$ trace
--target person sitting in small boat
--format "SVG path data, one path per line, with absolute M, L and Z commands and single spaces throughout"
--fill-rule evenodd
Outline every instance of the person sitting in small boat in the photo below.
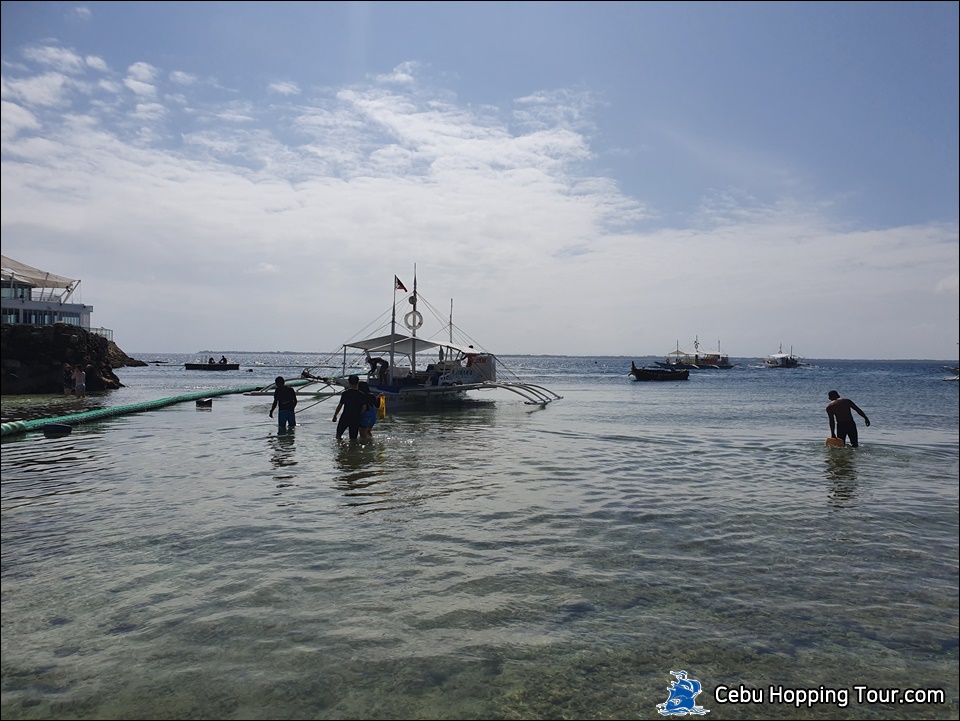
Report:
M 211 356 L 208 360 L 208 364 L 213 365 L 215 364 L 215 359 Z
M 229 362 L 228 361 L 225 356 L 221 356 L 221 358 L 219 362 L 221 364 L 226 364 Z

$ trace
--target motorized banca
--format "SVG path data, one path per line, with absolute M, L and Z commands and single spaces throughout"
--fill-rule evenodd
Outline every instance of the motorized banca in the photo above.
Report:
M 372 393 L 383 397 L 387 411 L 399 411 L 462 402 L 470 392 L 502 389 L 520 396 L 527 405 L 543 406 L 562 397 L 540 385 L 522 381 L 493 354 L 478 347 L 453 324 L 453 302 L 446 324 L 438 311 L 418 291 L 415 277 L 412 293 L 395 276 L 394 283 L 394 301 L 389 313 L 389 323 L 383 314 L 377 334 L 345 342 L 338 351 L 311 368 L 304 370 L 296 389 L 297 395 L 322 399 L 338 395 L 348 384 L 348 376 L 355 375 L 369 384 Z M 437 332 L 425 337 L 423 310 L 432 314 L 437 322 Z M 512 380 L 498 379 L 498 373 L 511 375 Z M 406 332 L 398 331 L 398 314 Z M 397 300 L 398 290 L 404 294 Z

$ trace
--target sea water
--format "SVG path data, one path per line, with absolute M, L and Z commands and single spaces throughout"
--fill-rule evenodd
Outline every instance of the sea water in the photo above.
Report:
M 400 412 L 378 422 L 370 442 L 335 442 L 332 403 L 300 399 L 295 431 L 281 435 L 268 413 L 272 398 L 230 393 L 201 408 L 192 401 L 76 426 L 70 436 L 48 439 L 38 432 L 2 439 L 2 714 L 4 719 L 656 718 L 681 670 L 702 687 L 694 702 L 714 718 L 958 718 L 958 386 L 937 361 L 816 361 L 798 369 L 769 369 L 750 359 L 733 369 L 693 372 L 686 382 L 633 382 L 630 357 L 504 357 L 521 379 L 544 385 L 564 397 L 541 409 L 504 390 L 480 393 L 451 411 Z M 125 388 L 84 398 L 4 397 L 3 421 L 41 417 L 296 377 L 313 359 L 289 354 L 234 354 L 241 371 L 185 372 L 185 357 L 142 353 L 134 357 L 168 361 L 116 371 Z M 859 417 L 861 448 L 827 449 L 827 390 L 853 399 L 872 419 L 868 429 Z

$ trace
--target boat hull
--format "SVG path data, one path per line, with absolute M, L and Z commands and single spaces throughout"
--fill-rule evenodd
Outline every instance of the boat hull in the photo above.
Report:
M 688 380 L 689 376 L 689 369 L 645 368 L 639 368 L 633 365 L 630 371 L 636 381 L 679 381 Z
M 384 397 L 387 411 L 393 411 L 414 410 L 436 406 L 461 403 L 467 399 L 466 389 L 450 387 L 440 388 L 419 388 L 399 389 L 388 387 L 378 387 L 371 384 L 371 392 Z
M 797 368 L 800 364 L 799 359 L 788 358 L 769 358 L 765 360 L 765 366 L 773 368 Z
M 208 363 L 185 363 L 185 370 L 218 371 L 224 371 L 239 370 L 239 363 L 216 363 L 212 364 Z

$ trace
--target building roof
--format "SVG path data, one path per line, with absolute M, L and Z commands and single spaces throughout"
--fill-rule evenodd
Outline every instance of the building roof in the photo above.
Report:
M 80 281 L 44 271 L 11 259 L 3 254 L 2 259 L 2 282 L 9 282 L 13 281 L 28 284 L 37 288 L 61 288 L 73 290 Z

